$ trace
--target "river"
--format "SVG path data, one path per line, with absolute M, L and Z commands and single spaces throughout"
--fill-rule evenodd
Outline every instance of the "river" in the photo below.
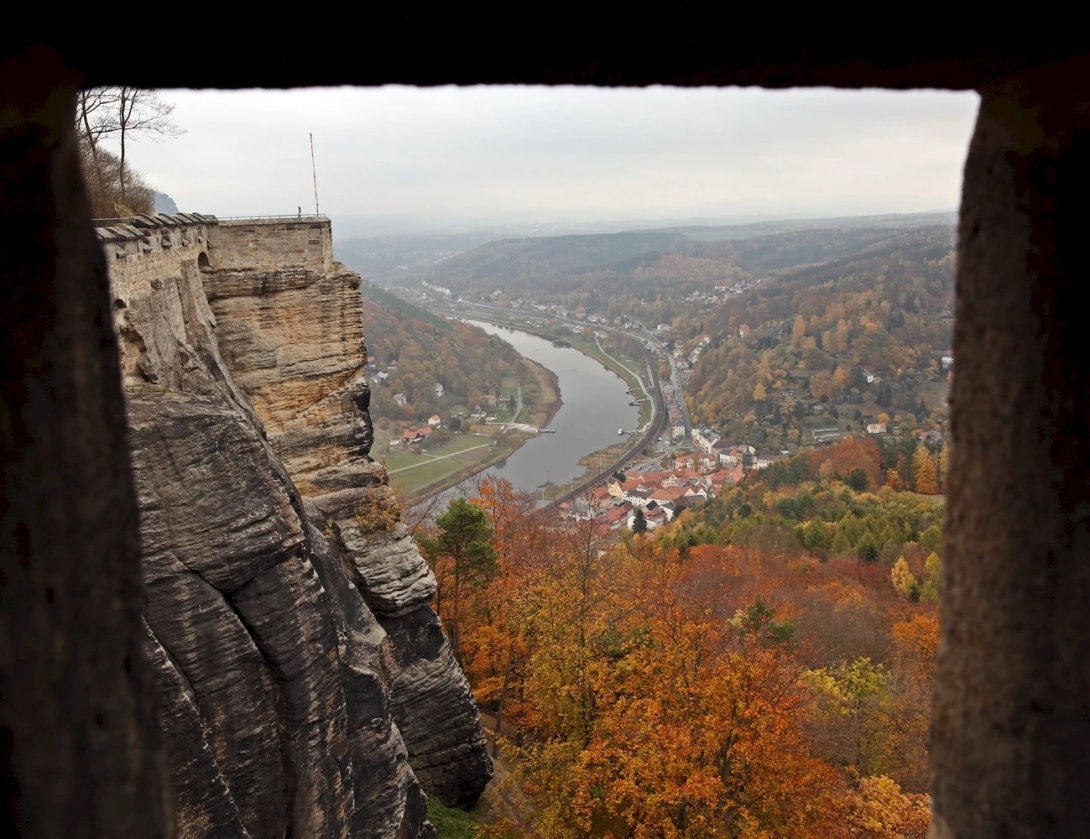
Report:
M 554 372 L 558 379 L 562 405 L 550 424 L 556 433 L 538 435 L 509 456 L 503 464 L 490 467 L 484 474 L 506 478 L 519 490 L 527 492 L 538 490 L 546 484 L 568 485 L 586 472 L 578 461 L 584 456 L 627 439 L 639 422 L 639 408 L 628 404 L 633 397 L 626 393 L 627 383 L 599 362 L 570 347 L 556 347 L 549 341 L 527 333 L 478 321 L 467 321 L 510 343 L 519 353 Z M 620 427 L 626 431 L 625 437 L 617 435 Z

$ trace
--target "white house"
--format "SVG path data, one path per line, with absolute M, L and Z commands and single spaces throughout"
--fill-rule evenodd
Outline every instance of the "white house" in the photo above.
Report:
M 404 393 L 397 393 L 393 395 L 393 399 L 400 407 L 404 407 L 407 403 L 407 398 Z
M 623 491 L 622 499 L 635 507 L 644 508 L 648 505 L 651 492 L 649 488 L 642 485 L 634 489 L 627 489 Z
M 433 428 L 439 428 L 441 425 L 441 419 L 439 415 L 434 415 L 428 419 L 428 425 Z
M 720 439 L 718 435 L 707 429 L 693 430 L 692 437 L 693 441 L 707 454 L 712 454 L 716 444 Z
M 444 387 L 442 384 L 437 382 L 435 385 L 435 393 L 438 398 L 444 396 Z

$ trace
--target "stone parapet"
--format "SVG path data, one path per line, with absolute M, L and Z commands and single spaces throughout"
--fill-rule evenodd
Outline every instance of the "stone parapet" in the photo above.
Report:
M 291 268 L 301 268 L 321 273 L 330 272 L 333 262 L 332 230 L 330 218 L 323 216 L 301 216 L 221 220 L 210 234 L 210 256 L 212 267 L 219 269 L 280 270 Z

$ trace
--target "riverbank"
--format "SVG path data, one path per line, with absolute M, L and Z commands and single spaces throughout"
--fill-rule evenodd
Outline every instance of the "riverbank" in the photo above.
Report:
M 541 390 L 541 399 L 531 416 L 531 424 L 539 428 L 547 428 L 562 406 L 563 402 L 561 396 L 558 377 L 555 373 L 532 359 L 524 357 L 524 361 L 531 367 L 538 379 Z
M 654 360 L 647 357 L 618 359 L 603 350 L 595 340 L 569 330 L 559 330 L 516 321 L 507 321 L 492 313 L 487 314 L 474 312 L 461 315 L 462 319 L 468 322 L 478 321 L 488 323 L 501 328 L 512 329 L 547 340 L 561 346 L 568 346 L 601 363 L 605 368 L 619 377 L 632 389 L 633 397 L 638 398 L 642 392 L 644 397 L 651 397 L 643 388 L 643 384 L 638 373 L 628 367 L 628 363 L 638 370 Z M 652 412 L 650 402 L 640 404 L 640 422 L 641 426 L 650 420 Z M 605 333 L 614 333 L 612 328 L 604 327 Z
M 459 451 L 457 446 L 450 447 L 449 453 L 443 449 L 438 450 L 431 461 L 413 464 L 411 474 L 406 468 L 391 470 L 391 485 L 405 508 L 417 506 L 504 461 L 537 435 L 515 429 L 505 429 L 499 424 L 493 426 L 478 426 L 484 433 L 485 444 Z M 546 428 L 563 405 L 558 378 L 555 373 L 537 362 L 524 356 L 522 360 L 533 377 L 533 389 L 527 384 L 523 391 L 534 390 L 536 397 L 526 416 L 519 416 L 520 421 L 538 428 Z M 459 455 L 477 452 L 467 459 Z
M 469 478 L 491 475 L 508 479 L 519 491 L 541 496 L 542 503 L 558 492 L 568 492 L 576 481 L 585 481 L 587 468 L 580 459 L 621 443 L 617 435 L 619 427 L 626 438 L 646 436 L 633 433 L 642 425 L 631 389 L 636 389 L 636 400 L 642 396 L 640 377 L 634 372 L 643 366 L 643 361 L 626 359 L 622 363 L 610 356 L 615 347 L 598 348 L 592 335 L 587 342 L 574 343 L 560 335 L 513 328 L 485 321 L 470 321 L 513 345 L 522 358 L 534 363 L 534 377 L 523 375 L 522 396 L 529 397 L 507 416 L 508 424 L 515 413 L 528 426 L 532 417 L 535 428 L 547 428 L 555 432 L 523 438 L 516 452 L 506 438 L 496 441 L 504 443 L 504 450 L 483 450 L 489 457 L 448 470 L 442 483 L 430 481 L 427 490 L 409 494 L 394 485 L 403 498 L 413 498 L 415 511 L 442 504 L 462 488 L 448 489 Z M 608 466 L 606 460 L 599 460 L 598 469 Z M 627 439 L 622 441 L 634 446 L 640 441 Z M 635 347 L 633 353 L 642 357 Z

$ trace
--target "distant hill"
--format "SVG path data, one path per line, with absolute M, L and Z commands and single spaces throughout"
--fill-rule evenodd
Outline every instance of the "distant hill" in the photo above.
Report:
M 495 241 L 454 257 L 437 266 L 426 278 L 431 282 L 460 291 L 479 289 L 488 286 L 517 288 L 521 284 L 566 275 L 640 258 L 645 255 L 683 249 L 688 241 L 683 234 L 664 231 L 631 231 L 622 233 L 561 236 Z
M 482 231 L 462 234 L 406 234 L 338 239 L 334 245 L 336 259 L 372 282 L 380 284 L 400 283 L 410 278 L 422 276 L 433 270 L 440 262 L 494 240 L 503 238 L 501 233 Z
M 424 276 L 429 281 L 472 299 L 502 291 L 510 297 L 525 297 L 540 301 L 603 308 L 603 297 L 614 302 L 630 296 L 644 303 L 657 297 L 678 298 L 709 284 L 728 283 L 806 265 L 820 264 L 857 254 L 894 239 L 906 231 L 930 225 L 955 223 L 952 213 L 908 216 L 885 216 L 842 219 L 785 221 L 721 227 L 688 227 L 609 234 L 544 237 L 490 242 L 441 262 Z M 635 317 L 669 319 L 679 314 L 667 306 L 662 312 L 625 311 Z
M 443 331 L 448 331 L 452 329 L 451 323 L 426 310 L 388 292 L 371 282 L 363 281 L 361 285 L 361 294 L 365 299 L 390 312 L 401 314 L 410 319 L 414 319 L 434 326 Z
M 176 203 L 168 194 L 160 192 L 155 192 L 154 197 L 154 212 L 172 215 L 177 214 L 179 211 Z
M 934 225 L 953 225 L 957 223 L 957 212 L 943 212 L 907 214 L 890 214 L 871 216 L 778 220 L 729 225 L 688 225 L 669 229 L 679 232 L 696 241 L 711 241 L 744 239 L 803 230 L 849 229 L 855 227 L 880 227 L 888 229 L 907 228 Z

